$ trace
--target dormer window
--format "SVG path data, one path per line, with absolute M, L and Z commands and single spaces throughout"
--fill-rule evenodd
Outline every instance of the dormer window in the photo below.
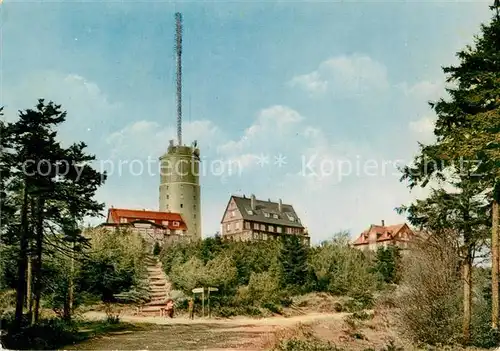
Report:
M 273 214 L 273 218 L 276 219 L 278 219 L 279 218 L 277 214 Z
M 270 216 L 270 214 L 266 212 L 264 212 L 264 216 L 267 218 L 271 217 Z
M 164 220 L 162 222 L 163 225 L 168 225 L 168 221 Z
M 287 216 L 289 220 L 293 222 L 295 219 L 292 215 L 287 213 Z
M 249 209 L 246 210 L 249 215 L 253 215 L 253 211 Z
M 178 227 L 179 226 L 179 222 L 178 221 L 174 221 L 173 224 L 174 227 Z
M 126 223 L 127 221 L 127 219 L 122 217 L 121 219 L 120 217 L 120 223 Z

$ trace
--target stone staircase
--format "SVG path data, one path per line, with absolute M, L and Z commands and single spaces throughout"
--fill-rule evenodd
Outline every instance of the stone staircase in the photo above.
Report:
M 149 286 L 148 291 L 150 298 L 149 302 L 139 307 L 138 308 L 137 314 L 143 316 L 161 316 L 161 309 L 166 305 L 166 301 L 170 294 L 171 286 L 163 270 L 161 262 L 155 256 L 148 256 L 146 259 L 148 279 L 148 284 Z

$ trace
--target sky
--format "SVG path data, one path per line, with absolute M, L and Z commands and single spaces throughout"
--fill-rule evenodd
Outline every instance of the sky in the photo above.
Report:
M 17 111 L 34 107 L 39 97 L 54 101 L 67 111 L 67 120 L 60 128 L 59 136 L 64 145 L 83 140 L 97 157 L 96 168 L 108 171 L 108 178 L 97 194 L 97 199 L 110 207 L 158 210 L 158 157 L 167 151 L 168 141 L 176 136 L 174 12 L 183 13 L 183 141 L 188 144 L 196 139 L 201 150 L 202 231 L 205 238 L 220 230 L 220 221 L 231 194 L 249 196 L 292 204 L 315 244 L 328 239 L 338 231 L 349 230 L 353 238 L 372 224 L 394 224 L 406 221 L 394 209 L 425 195 L 429 189 L 410 189 L 399 180 L 398 167 L 409 163 L 418 151 L 418 143 L 432 143 L 435 115 L 427 103 L 445 96 L 445 78 L 441 67 L 457 63 L 455 53 L 473 42 L 473 36 L 480 33 L 480 24 L 490 20 L 489 1 L 342 1 L 334 2 L 298 1 L 261 2 L 73 1 L 24 1 L 4 0 L 0 5 L 0 105 L 5 106 L 6 120 L 16 120 Z M 94 224 L 104 221 L 103 217 L 87 220 Z

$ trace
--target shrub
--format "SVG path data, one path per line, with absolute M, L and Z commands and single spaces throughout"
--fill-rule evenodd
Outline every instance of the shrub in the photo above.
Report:
M 405 259 L 401 286 L 395 297 L 395 302 L 398 308 L 394 313 L 403 334 L 413 341 L 432 345 L 441 344 L 451 344 L 460 338 L 462 309 L 461 293 L 462 289 L 459 271 L 459 258 L 452 245 L 439 238 L 431 242 L 415 242 L 412 252 Z
M 76 324 L 55 318 L 54 319 L 42 320 L 37 324 L 33 326 L 28 326 L 26 325 L 20 329 L 15 331 L 11 330 L 5 335 L 2 336 L 2 344 L 8 349 L 36 349 L 38 350 L 57 349 L 64 345 L 70 344 L 77 339 L 78 332 Z
M 322 246 L 311 249 L 309 257 L 309 265 L 316 280 L 314 290 L 328 292 L 337 295 L 350 295 L 358 291 L 372 291 L 377 287 L 378 275 L 373 272 L 372 263 L 370 259 L 365 253 L 353 248 L 348 245 L 348 238 L 344 238 L 345 234 L 340 234 L 331 241 L 323 243 Z
M 273 313 L 282 315 L 283 313 L 283 309 L 282 311 L 281 307 L 280 307 L 273 303 L 267 302 L 262 305 L 262 307 L 267 309 Z
M 239 315 L 238 314 L 238 310 L 234 308 L 230 307 L 227 307 L 223 306 L 225 307 L 221 307 L 213 312 L 220 317 L 227 318 Z
M 371 314 L 369 314 L 365 311 L 357 311 L 359 312 L 354 312 L 352 315 L 353 318 L 360 320 L 368 320 L 373 318 L 373 315 Z

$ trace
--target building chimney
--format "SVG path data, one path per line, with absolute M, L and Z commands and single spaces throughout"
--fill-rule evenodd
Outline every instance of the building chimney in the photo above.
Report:
M 385 224 L 385 221 L 383 220 L 381 222 L 381 224 L 384 228 Z
M 282 201 L 283 200 L 279 199 L 278 208 L 278 209 L 281 214 L 282 210 Z
M 256 202 L 255 196 L 253 193 L 251 196 L 251 209 L 254 210 L 255 210 L 255 200 Z

